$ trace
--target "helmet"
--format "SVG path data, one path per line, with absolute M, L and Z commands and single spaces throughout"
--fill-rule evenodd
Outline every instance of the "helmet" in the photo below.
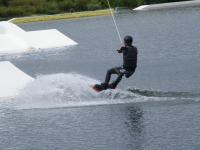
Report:
M 130 45 L 132 44 L 133 40 L 132 36 L 127 35 L 127 36 L 124 37 L 124 43 Z

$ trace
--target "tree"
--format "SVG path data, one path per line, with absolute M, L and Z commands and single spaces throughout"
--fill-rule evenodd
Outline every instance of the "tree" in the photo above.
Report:
M 90 10 L 95 10 L 103 8 L 101 7 L 101 3 L 97 0 L 91 0 L 90 3 L 87 4 L 87 9 Z
M 0 0 L 0 6 L 7 6 L 8 4 L 8 0 Z

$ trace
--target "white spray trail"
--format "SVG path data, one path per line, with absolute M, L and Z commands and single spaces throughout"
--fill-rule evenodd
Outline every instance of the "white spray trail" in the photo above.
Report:
M 42 75 L 37 77 L 35 81 L 28 85 L 20 94 L 16 99 L 15 102 L 17 108 L 21 109 L 44 108 L 70 107 L 79 106 L 103 105 L 107 104 L 111 104 L 126 103 L 126 100 L 130 99 L 130 97 L 137 97 L 132 93 L 127 91 L 117 90 L 108 90 L 100 93 L 96 93 L 90 86 L 99 83 L 99 81 L 79 74 L 73 73 L 69 73 L 67 74 L 62 74 Z

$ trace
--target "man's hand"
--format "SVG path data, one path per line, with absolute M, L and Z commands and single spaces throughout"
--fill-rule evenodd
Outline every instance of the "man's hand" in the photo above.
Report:
M 122 53 L 121 49 L 118 49 L 117 51 L 118 53 Z

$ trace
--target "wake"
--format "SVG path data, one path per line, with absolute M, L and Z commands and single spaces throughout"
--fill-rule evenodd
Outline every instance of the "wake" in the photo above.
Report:
M 169 92 L 149 91 L 131 88 L 126 90 L 117 89 L 115 90 L 107 90 L 100 93 L 96 93 L 90 86 L 100 82 L 89 77 L 85 76 L 75 73 L 69 73 L 67 74 L 62 73 L 58 74 L 46 75 L 41 75 L 37 77 L 35 81 L 27 85 L 17 98 L 13 102 L 16 109 L 36 109 L 53 108 L 72 107 L 91 106 L 104 105 L 119 104 L 136 103 L 140 102 L 161 101 L 166 101 L 173 100 L 179 98 L 194 98 L 194 96 L 199 98 L 200 94 L 198 95 L 191 95 L 188 93 Z

